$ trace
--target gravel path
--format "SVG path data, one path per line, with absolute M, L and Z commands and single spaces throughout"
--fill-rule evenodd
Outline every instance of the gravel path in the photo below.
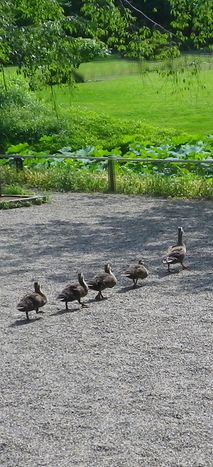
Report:
M 97 467 L 141 467 L 212 466 L 212 394 L 211 390 L 212 346 L 212 245 L 212 201 L 163 200 L 119 195 L 53 194 L 49 204 L 0 212 L 1 220 L 1 316 L 0 339 L 1 346 L 0 411 L 0 467 L 6 467 Z M 95 292 L 90 291 L 84 300 L 88 308 L 79 309 L 77 303 L 70 306 L 72 311 L 65 312 L 61 303 L 56 301 L 56 296 L 70 280 L 75 281 L 78 271 L 83 271 L 87 279 L 100 270 L 107 261 L 111 261 L 114 273 L 119 278 L 117 287 L 104 294 L 109 298 L 101 302 L 94 302 Z M 188 255 L 186 262 L 190 269 L 169 275 L 160 261 L 168 246 L 176 241 L 177 225 L 184 226 Z M 27 324 L 23 314 L 16 310 L 17 301 L 31 289 L 35 279 L 39 280 L 49 300 L 42 315 L 31 314 L 32 320 Z M 143 256 L 151 274 L 141 287 L 131 291 L 131 282 L 121 276 L 121 271 L 131 262 Z

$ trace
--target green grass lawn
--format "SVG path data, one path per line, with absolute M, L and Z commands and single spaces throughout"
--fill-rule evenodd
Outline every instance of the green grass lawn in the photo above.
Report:
M 133 62 L 125 62 L 114 61 L 113 63 L 105 62 L 96 62 L 88 64 L 83 64 L 80 70 L 88 81 L 77 85 L 74 89 L 66 87 L 54 87 L 57 105 L 61 105 L 63 110 L 71 108 L 104 113 L 116 118 L 124 119 L 143 120 L 152 125 L 178 129 L 192 133 L 205 134 L 213 133 L 213 68 L 208 65 L 196 74 L 186 72 L 170 77 L 161 75 L 155 71 L 142 73 L 139 66 Z M 40 92 L 43 97 L 50 99 L 50 90 Z
M 204 135 L 213 133 L 213 56 L 204 55 L 200 58 L 195 55 L 181 57 L 169 64 L 161 63 L 145 63 L 139 64 L 133 61 L 112 59 L 81 64 L 80 71 L 87 82 L 77 85 L 73 88 L 66 86 L 55 86 L 54 91 L 57 105 L 69 117 L 69 109 L 88 111 L 94 111 L 98 113 L 103 113 L 115 118 L 139 121 L 143 121 L 154 126 L 172 128 L 182 131 Z M 167 65 L 169 69 L 177 70 L 182 68 L 184 72 L 175 74 L 171 77 L 157 72 L 156 67 L 162 71 Z M 45 89 L 37 93 L 49 102 L 52 98 L 50 89 Z M 6 70 L 7 74 L 14 75 L 14 67 Z M 187 71 L 196 69 L 200 70 L 194 74 Z M 191 62 L 195 63 L 195 68 L 190 66 Z

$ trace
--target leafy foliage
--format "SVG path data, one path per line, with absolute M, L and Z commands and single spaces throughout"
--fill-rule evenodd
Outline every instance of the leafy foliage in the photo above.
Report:
M 97 37 L 105 41 L 112 49 L 112 50 L 120 52 L 123 56 L 133 58 L 152 58 L 174 57 L 178 55 L 178 50 L 175 44 L 171 44 L 170 34 L 157 30 L 151 28 L 145 25 L 137 24 L 137 20 L 132 11 L 127 7 L 125 8 L 121 6 L 120 2 L 115 2 L 108 0 L 104 2 L 100 1 L 95 3 L 91 0 L 85 0 L 82 10 L 94 25 L 94 31 Z
M 17 0 L 14 2 L 9 2 L 11 5 L 11 10 L 5 1 L 0 9 L 3 18 L 0 22 L 0 30 L 2 38 L 0 52 L 0 62 L 5 63 L 9 61 L 18 66 L 20 71 L 23 71 L 28 78 L 33 89 L 42 85 L 51 85 L 67 82 L 71 83 L 73 80 L 73 72 L 86 57 L 88 60 L 104 56 L 108 51 L 106 45 L 94 38 L 85 21 L 76 17 L 65 17 L 63 9 L 56 0 Z
M 148 194 L 158 196 L 197 197 L 213 197 L 213 165 L 208 161 L 213 155 L 213 138 L 209 137 L 204 141 L 196 140 L 186 135 L 167 133 L 157 133 L 160 137 L 156 138 L 157 130 L 150 128 L 150 133 L 146 127 L 146 134 L 136 141 L 133 137 L 127 136 L 123 143 L 113 148 L 96 147 L 91 145 L 75 150 L 68 146 L 57 150 L 53 157 L 48 155 L 50 146 L 54 147 L 55 143 L 54 138 L 45 135 L 41 138 L 39 151 L 30 147 L 28 143 L 13 145 L 8 148 L 8 154 L 32 155 L 32 157 L 24 160 L 24 171 L 16 172 L 13 159 L 1 161 L 0 170 L 2 183 L 21 184 L 29 188 L 36 188 L 48 190 L 69 191 L 81 191 L 88 192 L 97 191 L 106 192 L 108 188 L 108 157 L 118 157 L 122 159 L 116 164 L 116 186 L 118 192 L 133 194 Z M 200 160 L 201 164 L 197 165 L 193 163 L 194 158 Z M 154 143 L 154 138 L 162 143 Z M 160 159 L 162 163 L 156 163 L 156 159 Z M 188 160 L 183 164 L 178 162 Z M 77 155 L 80 159 L 75 158 Z
M 73 83 L 73 72 L 81 63 L 98 57 L 102 57 L 110 52 L 118 52 L 124 56 L 134 58 L 165 58 L 177 56 L 179 47 L 205 47 L 212 43 L 213 18 L 212 5 L 212 0 L 189 2 L 185 0 L 166 0 L 147 2 L 111 0 L 82 0 L 79 4 L 62 1 L 50 0 L 22 0 L 10 1 L 2 0 L 0 7 L 0 64 L 13 63 L 29 78 L 32 88 L 43 85 L 51 85 L 68 82 Z M 159 10 L 167 11 L 168 21 L 172 20 L 166 29 L 152 19 L 152 15 L 159 14 Z M 143 13 L 143 7 L 148 14 Z
M 213 43 L 213 9 L 212 0 L 198 0 L 194 1 L 182 0 L 169 0 L 171 7 L 171 13 L 173 16 L 173 20 L 171 24 L 181 41 L 183 47 L 199 49 Z
M 62 132 L 63 122 L 57 119 L 55 115 L 53 117 L 51 108 L 37 99 L 34 93 L 30 92 L 25 81 L 19 78 L 8 82 L 8 88 L 6 92 L 4 86 L 0 84 L 0 127 L 1 139 L 0 146 L 3 151 L 8 144 L 15 143 L 22 141 L 33 142 L 37 141 L 44 133 L 51 134 Z
M 131 143 L 121 147 L 117 147 L 109 150 L 98 147 L 90 146 L 74 151 L 69 147 L 62 148 L 52 157 L 44 157 L 45 153 L 36 153 L 36 151 L 30 151 L 36 157 L 29 159 L 25 159 L 25 166 L 31 169 L 41 170 L 52 169 L 56 168 L 63 171 L 70 170 L 88 170 L 92 172 L 98 173 L 107 167 L 107 161 L 109 157 L 120 158 L 116 168 L 117 173 L 128 174 L 136 173 L 146 175 L 179 176 L 187 175 L 188 176 L 201 176 L 209 178 L 213 177 L 213 164 L 207 161 L 213 157 L 213 147 L 208 142 L 198 141 L 193 144 L 176 144 L 170 140 L 170 144 L 164 144 L 158 145 L 139 143 Z M 18 154 L 22 155 L 29 154 L 29 147 L 25 144 L 19 145 L 8 148 L 8 154 Z M 194 164 L 194 159 L 201 161 L 201 164 Z M 14 162 L 10 159 L 9 164 Z M 157 160 L 163 161 L 159 164 Z M 183 165 L 182 161 L 186 161 Z

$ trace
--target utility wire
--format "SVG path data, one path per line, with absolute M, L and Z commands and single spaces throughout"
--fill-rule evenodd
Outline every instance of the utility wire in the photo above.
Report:
M 161 25 L 155 21 L 153 20 L 147 15 L 145 13 L 134 6 L 127 0 L 122 0 L 122 4 L 124 2 L 132 9 L 136 11 L 140 14 L 150 22 L 156 27 L 156 26 L 160 28 L 163 31 L 176 38 L 180 41 L 180 38 L 170 31 L 165 28 Z

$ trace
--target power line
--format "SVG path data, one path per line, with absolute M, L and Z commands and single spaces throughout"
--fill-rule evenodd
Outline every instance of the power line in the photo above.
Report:
M 170 31 L 162 26 L 162 25 L 153 20 L 147 15 L 145 13 L 134 6 L 127 0 L 123 0 L 122 3 L 124 2 L 127 3 L 130 8 L 136 11 L 140 14 L 150 22 L 155 26 L 153 27 L 158 27 L 163 31 L 176 38 L 179 40 L 180 40 L 180 38 Z

